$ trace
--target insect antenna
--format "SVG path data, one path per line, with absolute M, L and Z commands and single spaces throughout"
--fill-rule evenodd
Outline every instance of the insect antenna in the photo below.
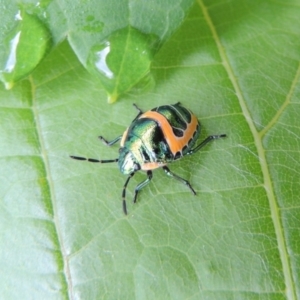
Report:
M 127 179 L 123 187 L 122 196 L 123 211 L 126 216 L 127 214 L 126 199 L 126 189 L 130 179 L 134 176 L 135 172 L 134 172 L 130 174 Z
M 90 158 L 81 157 L 77 156 L 70 156 L 70 158 L 77 160 L 86 161 L 94 163 L 109 163 L 118 162 L 118 158 L 115 159 L 101 160 Z

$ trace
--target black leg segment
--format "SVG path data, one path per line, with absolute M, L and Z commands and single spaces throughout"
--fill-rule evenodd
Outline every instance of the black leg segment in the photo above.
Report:
M 136 186 L 135 191 L 134 199 L 133 202 L 136 203 L 138 194 L 141 189 L 147 185 L 151 180 L 153 176 L 152 173 L 152 171 L 150 170 L 147 171 L 147 176 L 148 178 Z
M 219 135 L 213 135 L 209 136 L 197 146 L 193 149 L 192 149 L 186 154 L 189 155 L 193 154 L 198 151 L 202 148 L 207 144 L 212 141 L 216 139 L 223 138 L 227 136 L 226 134 L 223 134 Z
M 134 175 L 135 174 L 134 172 L 130 174 L 125 183 L 123 187 L 122 195 L 122 199 L 123 211 L 126 216 L 127 214 L 126 199 L 126 189 L 128 184 L 130 180 Z
M 123 135 L 119 136 L 111 141 L 107 141 L 104 137 L 100 136 L 98 137 L 105 145 L 110 146 L 114 145 L 116 143 L 120 140 L 121 140 L 122 136 Z
M 184 184 L 189 188 L 194 195 L 196 195 L 196 193 L 194 189 L 192 187 L 190 183 L 186 180 L 182 178 L 170 171 L 170 169 L 166 166 L 164 166 L 162 167 L 165 172 L 168 176 L 172 177 Z
M 138 116 L 144 113 L 143 112 L 134 102 L 133 106 L 139 111 Z
M 139 118 L 143 113 L 143 111 L 135 104 L 132 105 L 138 110 L 138 113 L 134 120 L 131 122 L 133 122 Z

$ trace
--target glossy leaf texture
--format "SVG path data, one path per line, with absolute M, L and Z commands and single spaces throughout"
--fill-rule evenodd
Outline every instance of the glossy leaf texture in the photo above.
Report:
M 195 3 L 187 18 L 154 59 L 151 71 L 157 84 L 153 90 L 142 96 L 126 95 L 125 100 L 109 106 L 105 103 L 106 93 L 96 78 L 86 71 L 67 41 L 59 45 L 35 70 L 28 80 L 20 81 L 11 91 L 0 90 L 0 299 L 227 299 L 294 300 L 300 298 L 300 232 L 299 228 L 300 112 L 300 2 L 295 0 L 286 2 L 253 0 L 199 1 Z M 118 157 L 118 146 L 110 148 L 98 141 L 99 134 L 110 140 L 123 133 L 138 112 L 131 105 L 135 103 L 143 110 L 179 101 L 193 111 L 202 122 L 201 140 L 211 134 L 227 133 L 228 138 L 215 141 L 196 154 L 168 166 L 175 173 L 190 181 L 198 195 L 194 197 L 187 187 L 166 176 L 162 170 L 155 171 L 152 182 L 142 190 L 135 205 L 131 203 L 135 186 L 146 178 L 145 173 L 137 173 L 130 181 L 127 192 L 128 216 L 123 216 L 121 195 L 126 176 L 122 175 L 115 164 L 95 164 L 73 160 L 68 157 L 74 155 L 103 159 L 112 159 Z
M 118 97 L 139 84 L 138 90 L 148 89 L 148 83 L 153 81 L 150 75 L 150 67 L 154 55 L 180 25 L 184 20 L 194 0 L 172 0 L 167 2 L 158 0 L 146 1 L 93 0 L 89 1 L 69 0 L 54 1 L 50 0 L 38 1 L 20 1 L 16 3 L 9 0 L 3 0 L 2 9 L 0 13 L 2 36 L 0 33 L 0 43 L 6 46 L 4 50 L 0 52 L 0 70 L 4 75 L 0 77 L 8 88 L 12 87 L 12 82 L 18 80 L 31 72 L 44 56 L 46 51 L 42 51 L 44 30 L 51 32 L 51 39 L 54 45 L 58 43 L 66 36 L 76 55 L 85 67 L 98 78 L 108 94 L 108 101 L 112 103 L 116 101 Z M 37 21 L 38 25 L 22 20 L 17 20 L 21 10 L 26 12 L 27 19 Z M 30 33 L 27 29 L 20 35 L 21 30 L 16 30 L 16 23 L 26 24 L 26 28 L 31 28 Z M 13 60 L 16 71 L 12 71 L 12 56 L 15 56 Z

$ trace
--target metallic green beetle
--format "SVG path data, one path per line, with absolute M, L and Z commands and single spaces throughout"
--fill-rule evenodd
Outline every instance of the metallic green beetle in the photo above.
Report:
M 154 108 L 144 113 L 134 104 L 139 113 L 124 133 L 124 134 L 109 142 L 101 136 L 99 137 L 106 145 L 110 146 L 120 141 L 119 158 L 107 160 L 103 160 L 74 156 L 69 157 L 78 160 L 84 160 L 95 163 L 107 163 L 118 162 L 121 173 L 129 175 L 124 185 L 122 193 L 123 207 L 124 214 L 127 214 L 126 202 L 125 198 L 127 185 L 137 171 L 142 170 L 147 172 L 147 179 L 136 186 L 134 198 L 133 202 L 136 203 L 138 192 L 152 180 L 152 170 L 161 167 L 167 175 L 174 178 L 188 186 L 188 187 L 195 196 L 196 193 L 188 181 L 171 172 L 166 164 L 176 161 L 184 156 L 193 154 L 199 150 L 208 143 L 215 139 L 226 137 L 226 134 L 216 135 L 212 135 L 196 146 L 195 145 L 200 133 L 200 124 L 197 118 L 191 111 L 184 107 L 179 102 L 172 105 L 165 105 Z

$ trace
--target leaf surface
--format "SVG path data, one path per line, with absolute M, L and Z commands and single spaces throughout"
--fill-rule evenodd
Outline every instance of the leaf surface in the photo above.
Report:
M 198 1 L 194 5 L 186 21 L 155 57 L 151 70 L 157 84 L 152 91 L 138 96 L 128 94 L 125 99 L 113 105 L 105 104 L 106 93 L 97 80 L 84 69 L 67 42 L 60 44 L 42 63 L 27 80 L 20 81 L 11 92 L 0 89 L 0 279 L 0 299 L 9 299 L 273 299 L 300 299 L 299 272 L 300 255 L 299 208 L 300 114 L 299 110 L 300 88 L 300 0 L 284 2 L 268 1 Z M 211 134 L 227 133 L 228 137 L 211 143 L 198 153 L 169 166 L 173 172 L 190 181 L 197 193 L 194 197 L 185 186 L 166 176 L 162 170 L 155 171 L 152 182 L 142 190 L 136 205 L 131 204 L 135 186 L 146 178 L 141 171 L 132 178 L 127 191 L 128 217 L 122 214 L 121 193 L 125 178 L 114 164 L 95 164 L 71 160 L 69 154 L 102 159 L 117 158 L 118 147 L 107 148 L 96 138 L 101 135 L 110 140 L 123 133 L 137 113 L 131 104 L 135 103 L 143 110 L 179 101 L 193 111 L 202 122 L 201 140 Z

